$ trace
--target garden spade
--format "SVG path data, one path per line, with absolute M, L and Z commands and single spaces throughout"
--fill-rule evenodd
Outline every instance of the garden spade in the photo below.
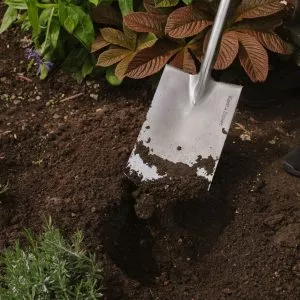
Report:
M 186 174 L 193 174 L 208 182 L 208 190 L 212 181 L 234 114 L 240 95 L 242 87 L 215 81 L 211 76 L 211 71 L 214 61 L 215 55 L 222 33 L 225 21 L 230 4 L 230 0 L 221 0 L 211 33 L 204 59 L 198 74 L 192 75 L 186 73 L 169 65 L 165 67 L 148 113 L 128 162 L 129 171 L 130 175 L 137 175 L 141 181 L 151 181 L 166 177 L 172 179 L 175 170 L 184 169 Z

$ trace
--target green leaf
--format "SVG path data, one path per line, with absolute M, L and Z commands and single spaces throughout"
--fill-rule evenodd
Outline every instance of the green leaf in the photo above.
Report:
M 121 12 L 123 17 L 127 15 L 128 13 L 133 12 L 133 0 L 118 0 L 120 9 Z
M 191 4 L 193 1 L 194 0 L 183 0 L 183 2 L 187 5 Z
M 95 39 L 95 36 L 94 27 L 89 15 L 88 15 L 81 10 L 80 11 L 79 16 L 81 13 L 80 20 L 80 21 L 73 34 L 87 49 L 90 49 L 92 44 Z
M 155 0 L 155 6 L 158 7 L 171 7 L 176 6 L 179 2 L 179 0 Z
M 40 74 L 39 78 L 42 80 L 46 79 L 46 78 L 48 75 L 48 70 L 44 64 L 43 63 L 40 67 Z
M 57 19 L 53 19 L 50 29 L 49 35 L 50 39 L 51 45 L 53 48 L 56 48 L 57 45 L 60 32 L 60 28 L 61 28 L 59 23 Z
M 119 86 L 122 82 L 123 80 L 118 79 L 115 74 L 115 67 L 112 67 L 108 68 L 106 72 L 106 76 L 105 76 L 107 81 L 112 85 L 115 86 Z
M 25 0 L 7 0 L 3 2 L 10 7 L 20 10 L 27 10 L 27 5 Z
M 25 0 L 28 8 L 27 12 L 32 29 L 33 37 L 33 39 L 36 39 L 38 36 L 41 30 L 41 28 L 39 24 L 39 11 L 37 6 L 36 5 L 36 0 Z
M 66 5 L 66 4 L 63 0 L 59 0 L 59 19 L 61 24 L 68 32 L 72 34 L 88 49 L 90 49 L 91 45 L 95 38 L 94 28 L 90 16 L 84 12 L 82 8 L 73 4 Z
M 88 0 L 88 1 L 96 6 L 98 6 L 100 4 L 106 4 L 110 5 L 112 4 L 114 0 Z
M 9 7 L 8 7 L 4 15 L 0 28 L 0 34 L 2 33 L 9 28 L 12 24 L 17 18 L 17 10 L 15 8 Z
M 102 1 L 100 0 L 90 0 L 88 1 L 96 6 Z
M 81 69 L 82 76 L 85 78 L 88 75 L 92 73 L 94 66 L 91 60 L 90 61 L 89 59 L 85 61 Z
M 49 8 L 45 9 L 43 9 L 39 17 L 39 23 L 41 27 L 46 27 L 50 16 L 51 14 L 51 9 Z
M 59 19 L 61 24 L 68 32 L 72 34 L 74 30 L 78 24 L 79 20 L 79 17 L 75 8 L 76 8 L 76 6 L 71 4 L 72 5 L 67 5 L 65 1 L 61 0 L 59 0 L 58 3 L 59 6 L 58 7 Z

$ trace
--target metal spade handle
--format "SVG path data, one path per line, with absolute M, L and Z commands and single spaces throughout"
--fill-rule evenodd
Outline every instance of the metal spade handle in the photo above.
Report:
M 213 66 L 216 50 L 222 35 L 223 29 L 230 4 L 230 0 L 221 0 L 218 9 L 217 14 L 215 18 L 211 33 L 206 51 L 204 57 L 203 63 L 201 65 L 200 71 L 198 75 L 197 81 L 195 84 L 194 95 L 193 99 L 201 99 L 209 88 L 209 83 L 211 80 L 211 70 Z

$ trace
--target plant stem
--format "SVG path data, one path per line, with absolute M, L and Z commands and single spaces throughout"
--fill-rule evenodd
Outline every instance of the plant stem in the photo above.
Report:
M 56 8 L 59 6 L 56 4 L 48 4 L 38 3 L 37 1 L 36 6 L 36 7 L 45 9 L 50 8 Z
M 55 8 L 54 6 L 51 11 L 49 19 L 47 25 L 47 29 L 45 39 L 42 50 L 41 51 L 41 56 L 45 55 L 44 54 L 44 50 L 45 51 L 48 38 L 51 24 Z

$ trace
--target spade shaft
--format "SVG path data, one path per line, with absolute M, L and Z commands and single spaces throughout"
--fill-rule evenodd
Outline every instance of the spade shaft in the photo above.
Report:
M 215 19 L 210 36 L 206 51 L 205 52 L 203 61 L 201 65 L 200 71 L 197 78 L 191 77 L 191 81 L 197 81 L 193 84 L 194 86 L 193 91 L 194 95 L 193 100 L 194 105 L 197 98 L 197 102 L 202 100 L 205 93 L 209 92 L 209 88 L 211 87 L 211 71 L 213 66 L 216 53 L 222 34 L 226 18 L 229 8 L 230 4 L 230 0 L 221 0 Z

